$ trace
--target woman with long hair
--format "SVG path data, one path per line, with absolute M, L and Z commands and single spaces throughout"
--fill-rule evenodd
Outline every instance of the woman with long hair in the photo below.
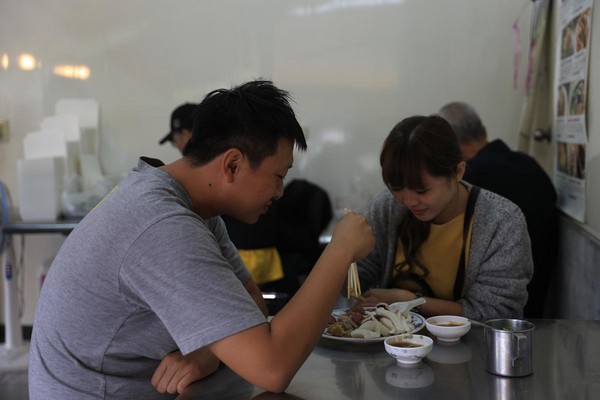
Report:
M 375 249 L 358 264 L 362 287 L 369 289 L 363 294 L 365 306 L 411 300 L 417 297 L 426 297 L 426 302 L 419 311 L 426 316 L 447 314 L 460 315 L 477 320 L 497 318 L 522 317 L 527 297 L 526 287 L 532 276 L 533 268 L 530 245 L 525 219 L 519 208 L 507 199 L 461 180 L 466 168 L 456 135 L 449 124 L 440 116 L 414 116 L 405 119 L 394 127 L 384 142 L 380 157 L 383 180 L 388 189 L 376 196 L 369 206 L 366 215 L 374 230 L 377 240 Z

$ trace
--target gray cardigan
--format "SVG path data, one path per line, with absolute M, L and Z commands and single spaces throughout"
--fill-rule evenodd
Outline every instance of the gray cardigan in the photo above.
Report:
M 473 218 L 473 228 L 464 287 L 464 297 L 458 301 L 462 302 L 464 317 L 481 321 L 497 318 L 522 318 L 524 306 L 527 300 L 527 286 L 533 274 L 533 266 L 530 242 L 524 217 L 519 208 L 508 200 L 492 192 L 481 189 L 475 206 Z M 403 215 L 404 206 L 398 203 L 388 189 L 374 197 L 367 210 L 366 215 L 374 231 L 376 238 L 376 246 L 369 255 L 358 263 L 361 285 L 366 289 L 372 287 L 389 288 L 391 272 L 395 262 L 397 243 L 396 229 Z M 467 188 L 471 188 L 470 184 L 463 182 Z

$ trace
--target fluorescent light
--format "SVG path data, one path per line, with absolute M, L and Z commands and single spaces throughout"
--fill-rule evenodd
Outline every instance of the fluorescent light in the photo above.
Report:
M 79 66 L 73 65 L 56 65 L 53 71 L 55 75 L 71 79 L 75 79 L 86 80 L 90 77 L 90 68 L 84 65 Z
M 33 55 L 24 53 L 19 56 L 18 60 L 18 64 L 21 69 L 26 71 L 30 71 L 36 68 L 36 60 L 34 56 Z
M 298 17 L 305 17 L 315 15 L 324 14 L 344 9 L 390 5 L 402 4 L 406 0 L 329 0 L 331 1 L 321 3 L 313 6 L 314 5 L 299 6 L 291 10 L 291 14 Z

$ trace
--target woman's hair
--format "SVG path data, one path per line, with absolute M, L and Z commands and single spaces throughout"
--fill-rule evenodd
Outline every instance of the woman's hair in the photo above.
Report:
M 426 171 L 430 176 L 452 178 L 457 170 L 457 166 L 463 160 L 457 136 L 448 122 L 439 116 L 414 116 L 404 119 L 393 128 L 384 142 L 380 157 L 383 181 L 391 191 L 406 189 L 419 190 L 424 188 L 421 172 Z M 424 276 L 428 274 L 428 268 L 416 259 L 417 249 L 425 242 L 429 234 L 430 224 L 419 220 L 406 208 L 405 215 L 398 227 L 398 236 L 402 243 L 406 261 L 396 266 L 399 271 L 408 264 L 409 268 L 419 268 Z
M 196 108 L 193 113 L 194 124 L 192 137 L 183 149 L 183 155 L 190 158 L 195 166 L 204 165 L 230 148 L 237 148 L 248 157 L 253 168 L 258 167 L 265 158 L 276 153 L 280 139 L 285 138 L 301 150 L 305 150 L 307 146 L 303 132 L 289 103 L 290 99 L 289 93 L 274 86 L 271 81 L 255 80 L 230 89 L 220 89 L 210 92 Z

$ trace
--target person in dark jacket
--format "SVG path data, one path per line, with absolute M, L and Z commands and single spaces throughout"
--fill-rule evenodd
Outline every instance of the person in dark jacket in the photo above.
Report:
M 525 317 L 534 318 L 543 317 L 548 284 L 557 259 L 558 224 L 556 203 L 557 196 L 553 183 L 544 170 L 533 157 L 523 152 L 511 150 L 502 140 L 498 139 L 488 142 L 486 129 L 474 108 L 464 102 L 452 102 L 442 107 L 439 112 L 440 116 L 448 121 L 455 131 L 460 142 L 463 157 L 468 164 L 463 180 L 494 192 L 512 201 L 520 207 L 525 216 L 532 245 L 532 253 L 534 265 L 534 275 L 528 287 L 529 298 L 524 310 Z

